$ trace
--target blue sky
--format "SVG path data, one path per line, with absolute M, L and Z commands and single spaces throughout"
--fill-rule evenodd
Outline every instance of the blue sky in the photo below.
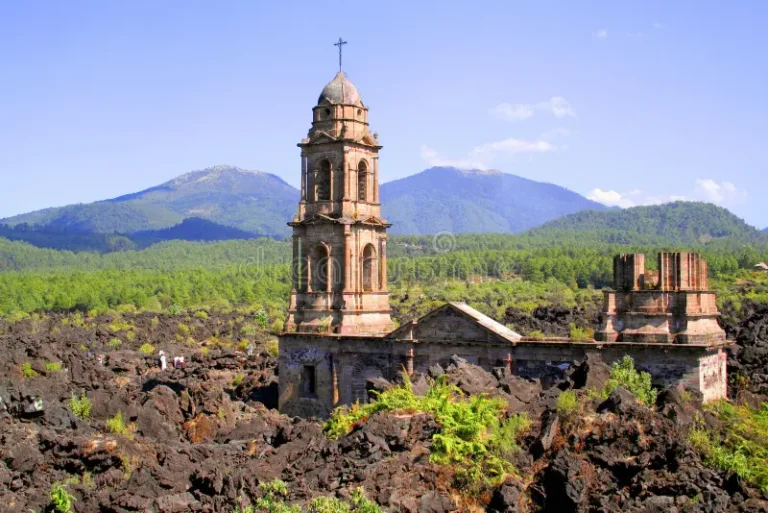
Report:
M 40 208 L 108 198 L 152 186 L 189 171 L 223 163 L 271 172 L 297 186 L 300 170 L 297 143 L 307 134 L 316 97 L 338 68 L 334 40 L 345 37 L 345 70 L 369 107 L 371 126 L 380 133 L 382 181 L 397 179 L 438 164 L 492 168 L 564 186 L 607 203 L 625 206 L 682 198 L 712 201 L 725 206 L 760 228 L 768 226 L 768 151 L 767 2 L 426 2 L 206 2 L 168 1 L 1 2 L 0 10 L 0 217 Z

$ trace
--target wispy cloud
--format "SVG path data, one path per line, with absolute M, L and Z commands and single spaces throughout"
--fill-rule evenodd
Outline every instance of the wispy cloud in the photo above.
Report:
M 509 121 L 518 121 L 527 119 L 532 117 L 538 112 L 547 112 L 559 118 L 576 116 L 575 112 L 568 101 L 564 97 L 557 96 L 545 101 L 540 102 L 533 104 L 520 104 L 502 103 L 491 109 L 490 112 L 495 117 Z
M 659 30 L 663 29 L 663 24 L 660 22 L 654 22 L 652 26 L 653 26 L 654 29 Z
M 635 190 L 623 193 L 610 189 L 595 188 L 588 194 L 588 198 L 608 206 L 617 206 L 625 208 L 641 205 L 648 205 L 661 204 L 676 201 L 701 201 L 725 206 L 743 203 L 746 199 L 747 193 L 745 189 L 740 189 L 732 183 L 727 181 L 718 182 L 710 178 L 702 179 L 695 179 L 692 189 L 684 194 L 671 195 L 665 194 L 647 194 L 639 190 Z
M 484 170 L 488 168 L 485 163 L 476 159 L 452 159 L 441 157 L 437 151 L 426 145 L 422 145 L 420 149 L 421 157 L 425 164 L 431 167 L 455 167 L 461 169 L 477 169 Z
M 599 29 L 601 30 L 594 31 L 592 34 L 593 37 L 597 39 L 602 40 L 607 39 L 608 35 L 608 31 L 605 29 Z
M 514 155 L 522 153 L 541 153 L 554 151 L 558 148 L 549 142 L 541 140 L 525 140 L 510 138 L 504 140 L 488 143 L 475 147 L 470 154 L 477 157 L 487 156 L 494 158 L 499 155 Z
M 501 157 L 507 157 L 520 155 L 553 152 L 559 150 L 558 146 L 546 140 L 528 140 L 512 138 L 486 143 L 472 148 L 466 157 L 458 158 L 447 158 L 442 156 L 434 149 L 426 145 L 422 145 L 420 151 L 422 160 L 429 166 L 448 166 L 463 169 L 477 169 L 484 170 L 489 168 L 492 162 Z

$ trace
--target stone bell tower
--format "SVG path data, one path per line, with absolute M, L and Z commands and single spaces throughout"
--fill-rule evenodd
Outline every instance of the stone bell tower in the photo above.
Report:
M 286 331 L 352 334 L 384 334 L 394 329 L 390 316 L 386 263 L 386 229 L 391 225 L 381 218 L 379 198 L 379 178 L 378 153 L 381 148 L 376 135 L 370 133 L 367 120 L 368 111 L 355 87 L 340 71 L 324 88 L 313 111 L 313 122 L 307 138 L 297 145 L 301 148 L 301 197 L 297 214 L 289 224 L 293 229 L 293 283 Z

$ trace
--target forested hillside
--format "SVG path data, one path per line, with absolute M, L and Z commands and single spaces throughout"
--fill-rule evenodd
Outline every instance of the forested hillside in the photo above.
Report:
M 532 235 L 541 237 L 552 236 L 557 237 L 578 231 L 579 237 L 585 236 L 613 243 L 644 243 L 662 240 L 674 243 L 690 244 L 709 241 L 713 239 L 729 237 L 746 243 L 751 242 L 768 240 L 765 235 L 736 216 L 726 209 L 707 203 L 677 201 L 661 205 L 635 207 L 623 210 L 587 211 L 572 214 L 545 224 L 531 231 Z
M 216 166 L 185 174 L 165 183 L 142 191 L 95 203 L 45 209 L 0 220 L 0 224 L 12 226 L 23 224 L 85 234 L 130 234 L 141 231 L 166 229 L 179 224 L 185 219 L 194 217 L 259 235 L 272 235 L 287 236 L 290 232 L 285 222 L 294 214 L 300 192 L 275 175 L 258 171 L 250 171 L 230 166 Z

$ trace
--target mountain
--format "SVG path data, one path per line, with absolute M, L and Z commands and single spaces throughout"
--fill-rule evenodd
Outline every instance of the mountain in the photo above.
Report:
M 442 231 L 458 233 L 506 232 L 520 232 L 567 214 L 584 210 L 605 210 L 606 206 L 589 200 L 578 194 L 559 186 L 535 181 L 496 171 L 462 170 L 450 167 L 434 167 L 420 173 L 381 185 L 380 196 L 384 218 L 393 224 L 391 234 L 432 234 Z
M 768 233 L 768 227 L 766 227 L 763 231 L 766 233 Z
M 590 234 L 604 241 L 620 243 L 643 243 L 661 240 L 674 243 L 699 243 L 721 238 L 730 238 L 745 242 L 756 242 L 768 240 L 764 233 L 751 226 L 726 209 L 707 203 L 679 201 L 660 205 L 634 207 L 623 210 L 588 211 L 572 214 L 550 222 L 530 231 L 530 235 L 543 236 L 561 236 L 565 233 L 572 233 L 582 238 Z
M 291 233 L 286 223 L 295 213 L 299 192 L 275 175 L 258 171 L 250 171 L 230 166 L 217 166 L 185 174 L 165 183 L 139 192 L 89 204 L 80 204 L 41 210 L 1 220 L 0 224 L 15 226 L 26 224 L 78 233 L 125 234 L 170 228 L 191 217 L 203 219 L 258 235 L 286 236 Z

